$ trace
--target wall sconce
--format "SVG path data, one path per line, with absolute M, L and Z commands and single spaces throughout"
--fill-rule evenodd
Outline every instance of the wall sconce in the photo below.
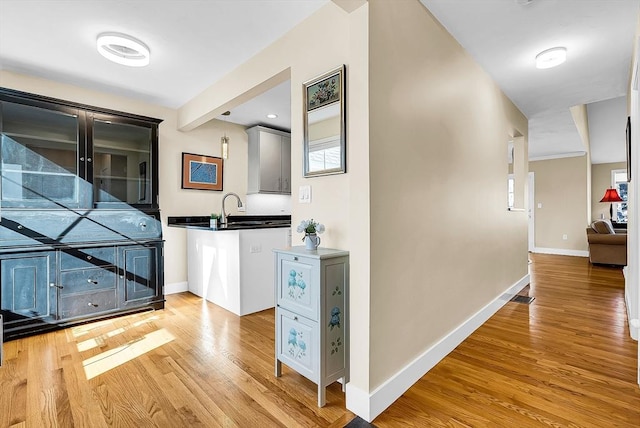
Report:
M 221 139 L 221 152 L 222 156 L 220 156 L 224 159 L 228 159 L 229 141 L 229 136 L 228 138 L 225 134 Z
M 228 159 L 229 151 L 229 137 L 226 136 L 226 131 L 223 136 L 221 138 L 221 157 L 224 159 Z M 230 115 L 230 111 L 227 111 L 221 114 L 224 116 L 228 116 Z

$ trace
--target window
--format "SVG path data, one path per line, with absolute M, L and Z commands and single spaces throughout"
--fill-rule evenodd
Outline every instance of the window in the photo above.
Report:
M 627 210 L 628 190 L 627 173 L 626 169 L 621 169 L 617 170 L 612 170 L 611 173 L 612 187 L 616 188 L 620 196 L 624 202 L 617 203 L 613 203 L 613 221 L 620 223 L 627 223 Z

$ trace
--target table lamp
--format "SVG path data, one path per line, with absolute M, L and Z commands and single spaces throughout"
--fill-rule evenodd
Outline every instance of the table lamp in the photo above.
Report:
M 613 202 L 623 202 L 616 189 L 614 188 L 610 188 L 608 189 L 607 189 L 603 197 L 600 201 L 601 202 L 610 203 L 610 220 L 612 223 L 613 211 Z

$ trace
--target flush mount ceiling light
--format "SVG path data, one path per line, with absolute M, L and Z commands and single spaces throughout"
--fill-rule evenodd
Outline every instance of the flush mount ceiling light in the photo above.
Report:
M 269 119 L 274 119 L 278 117 L 278 115 L 276 114 L 271 113 L 266 115 L 266 117 Z
M 560 65 L 566 61 L 567 49 L 564 47 L 554 47 L 541 52 L 536 56 L 536 68 L 541 69 L 545 69 L 554 67 Z
M 150 52 L 148 47 L 140 41 L 128 35 L 117 33 L 101 33 L 97 39 L 97 49 L 100 54 L 106 58 L 112 61 L 122 65 L 137 67 L 145 66 L 149 64 Z

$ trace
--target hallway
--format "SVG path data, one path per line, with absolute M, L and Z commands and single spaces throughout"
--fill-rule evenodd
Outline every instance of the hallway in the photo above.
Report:
M 531 285 L 522 292 L 536 298 L 530 305 L 512 302 L 508 303 L 373 422 L 379 428 L 405 426 L 428 427 L 432 426 L 517 427 L 555 426 L 562 427 L 640 427 L 640 390 L 636 381 L 637 345 L 629 336 L 624 299 L 624 279 L 620 268 L 591 265 L 587 258 L 536 254 L 531 254 Z

